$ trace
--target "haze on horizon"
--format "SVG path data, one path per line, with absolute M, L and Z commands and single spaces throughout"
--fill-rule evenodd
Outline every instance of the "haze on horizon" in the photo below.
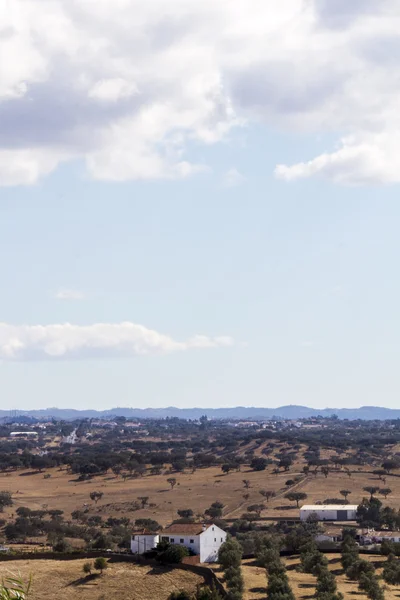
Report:
M 399 53 L 400 6 L 396 1 L 292 0 L 272 4 L 257 0 L 184 1 L 80 0 L 14 0 L 1 6 L 0 53 L 9 59 L 0 65 L 0 251 L 1 255 L 0 344 L 1 409 L 147 407 L 284 406 L 334 407 L 383 406 L 396 409 L 399 395 L 400 285 L 396 272 L 400 247 L 398 185 L 400 180 Z

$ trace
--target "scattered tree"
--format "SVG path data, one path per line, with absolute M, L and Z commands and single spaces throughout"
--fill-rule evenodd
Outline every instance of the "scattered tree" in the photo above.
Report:
M 100 571 L 101 575 L 103 572 L 103 570 L 107 569 L 108 565 L 107 560 L 103 557 L 97 557 L 94 562 L 94 567 L 95 569 Z
M 276 493 L 274 491 L 268 490 L 260 490 L 260 492 L 259 493 L 266 499 L 267 503 L 269 502 L 271 498 L 275 497 Z
M 367 486 L 363 488 L 363 490 L 370 494 L 370 501 L 372 501 L 374 496 L 379 490 L 380 488 L 376 486 Z
M 253 458 L 250 464 L 251 469 L 255 470 L 256 471 L 264 471 L 268 465 L 268 461 L 264 458 L 260 457 L 256 457 L 254 458 Z
M 138 501 L 139 500 L 141 504 L 141 508 L 143 509 L 147 506 L 149 499 L 149 497 L 147 496 L 140 496 L 142 497 L 138 497 Z
M 303 492 L 290 492 L 284 495 L 285 498 L 292 502 L 296 502 L 297 507 L 299 507 L 299 502 L 306 499 L 307 498 L 307 494 Z
M 211 505 L 205 512 L 206 515 L 212 518 L 218 518 L 222 517 L 223 509 L 225 505 L 218 501 L 213 502 Z
M 249 512 L 253 512 L 257 514 L 258 517 L 260 517 L 262 510 L 266 509 L 265 508 L 265 505 L 261 503 L 262 504 L 254 504 L 247 507 L 247 509 Z
M 97 491 L 94 491 L 90 492 L 90 499 L 95 502 L 95 505 L 103 496 L 103 492 Z
M 328 466 L 322 466 L 321 469 L 321 471 L 325 477 L 326 478 L 328 477 L 330 470 Z
M 194 517 L 194 513 L 192 509 L 179 509 L 177 512 L 178 516 L 184 519 L 190 519 Z
M 393 491 L 389 488 L 383 488 L 379 490 L 379 494 L 383 495 L 386 500 L 387 496 L 391 494 L 392 492 Z
M 352 493 L 351 490 L 345 489 L 341 490 L 340 489 L 340 493 L 345 499 L 347 502 L 347 497 Z

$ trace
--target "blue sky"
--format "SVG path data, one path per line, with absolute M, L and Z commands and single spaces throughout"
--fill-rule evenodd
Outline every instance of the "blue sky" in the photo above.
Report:
M 256 20 L 246 2 L 220 3 L 219 10 L 174 0 L 176 12 L 166 13 L 161 23 L 154 3 L 138 17 L 160 46 L 144 43 L 141 29 L 133 32 L 135 50 L 123 44 L 124 19 L 141 6 L 134 0 L 119 0 L 119 13 L 103 0 L 95 17 L 89 1 L 67 6 L 56 0 L 46 15 L 35 0 L 32 14 L 22 0 L 16 0 L 20 11 L 6 13 L 15 30 L 0 43 L 13 43 L 15 58 L 0 95 L 8 120 L 2 122 L 0 181 L 1 322 L 0 343 L 1 409 L 52 407 L 105 408 L 116 406 L 214 406 L 303 404 L 316 407 L 347 407 L 371 404 L 395 407 L 400 387 L 397 365 L 400 326 L 397 318 L 400 290 L 395 271 L 399 249 L 398 156 L 397 91 L 389 70 L 398 68 L 376 44 L 395 29 L 400 13 L 395 2 L 382 1 L 383 13 L 366 3 L 349 12 L 340 2 L 334 15 L 323 1 L 311 11 L 301 0 L 289 0 L 285 8 L 273 11 L 254 1 L 263 12 Z M 79 36 L 86 27 L 102 63 Z M 242 53 L 239 58 L 231 42 L 240 39 Z M 282 22 L 288 30 L 275 48 Z M 26 71 L 25 53 L 31 58 L 30 71 Z M 135 63 L 137 48 L 141 51 L 140 67 Z M 220 17 L 225 16 L 226 31 L 220 29 Z M 49 33 L 48 18 L 59 35 Z M 277 56 L 268 58 L 269 43 Z M 75 82 L 72 91 L 63 80 Z M 175 68 L 165 76 L 165 65 Z

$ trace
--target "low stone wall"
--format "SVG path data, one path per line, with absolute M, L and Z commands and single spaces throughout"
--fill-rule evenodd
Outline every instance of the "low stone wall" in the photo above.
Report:
M 210 587 L 214 585 L 216 589 L 222 598 L 227 598 L 227 593 L 222 583 L 211 569 L 205 566 L 201 565 L 190 565 L 181 563 L 177 565 L 168 565 L 171 567 L 179 569 L 193 572 L 204 578 L 205 583 Z
M 187 556 L 182 559 L 182 564 L 195 565 L 201 564 L 200 563 L 200 557 L 199 555 L 195 555 L 193 556 Z

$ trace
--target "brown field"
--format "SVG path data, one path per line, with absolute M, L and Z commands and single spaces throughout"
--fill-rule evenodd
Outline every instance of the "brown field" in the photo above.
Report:
M 108 569 L 101 575 L 93 575 L 87 578 L 83 576 L 82 567 L 85 560 L 80 559 L 67 561 L 45 560 L 31 560 L 0 562 L 0 578 L 20 573 L 26 582 L 32 575 L 32 585 L 29 597 L 32 600 L 70 600 L 78 598 L 85 600 L 99 600 L 107 598 L 124 598 L 124 600 L 166 600 L 171 592 L 183 589 L 193 592 L 203 581 L 201 577 L 193 573 L 176 569 L 168 569 L 160 566 L 154 567 L 124 563 L 110 563 Z
M 243 573 L 245 581 L 246 589 L 244 596 L 244 600 L 264 600 L 266 596 L 266 589 L 267 581 L 265 569 L 255 566 L 254 560 L 245 560 L 243 563 Z M 288 569 L 288 574 L 293 591 L 297 600 L 304 600 L 312 598 L 315 592 L 316 578 L 311 575 L 297 572 L 295 569 L 299 562 L 299 558 L 290 558 L 285 561 Z M 330 570 L 335 572 L 338 590 L 343 593 L 345 598 L 356 597 L 360 600 L 367 600 L 367 596 L 358 590 L 358 584 L 349 580 L 342 572 L 340 561 L 340 554 L 328 554 Z M 386 586 L 385 591 L 385 600 L 398 600 L 400 593 L 400 586 Z M 362 557 L 372 561 L 377 568 L 377 574 L 380 574 L 381 570 L 378 565 L 387 559 L 380 556 L 364 556 Z
M 84 482 L 78 482 L 75 476 L 56 468 L 46 470 L 52 477 L 44 480 L 43 474 L 20 471 L 0 474 L 0 490 L 9 490 L 13 493 L 14 505 L 3 515 L 11 515 L 19 505 L 38 510 L 45 505 L 50 509 L 63 509 L 68 519 L 71 511 L 82 508 L 84 503 L 88 503 L 92 512 L 104 516 L 128 516 L 132 519 L 150 517 L 165 525 L 175 518 L 177 509 L 190 508 L 200 515 L 215 499 L 225 503 L 224 517 L 239 517 L 249 504 L 262 501 L 259 489 L 272 489 L 278 494 L 268 505 L 262 516 L 272 517 L 277 516 L 299 516 L 296 507 L 284 498 L 286 481 L 301 473 L 301 465 L 297 465 L 288 472 L 274 475 L 270 466 L 266 471 L 255 472 L 243 467 L 241 472 L 234 472 L 224 475 L 219 468 L 199 469 L 193 473 L 173 474 L 178 483 L 172 491 L 167 481 L 169 474 L 128 479 L 124 482 L 122 478 L 109 474 Z M 320 474 L 315 478 L 312 474 L 296 485 L 296 491 L 304 491 L 309 495 L 305 503 L 313 503 L 331 497 L 340 497 L 339 490 L 346 488 L 352 490 L 349 501 L 356 504 L 366 495 L 362 488 L 369 485 L 383 485 L 375 475 L 355 471 L 349 479 L 345 472 L 332 471 L 327 478 Z M 400 478 L 388 475 L 385 487 L 390 487 L 393 491 L 385 503 L 397 508 L 400 504 Z M 132 512 L 130 505 L 139 496 L 149 496 L 149 501 L 154 507 Z M 97 489 L 105 494 L 96 506 L 90 501 L 89 492 Z M 250 489 L 244 490 L 243 479 L 250 480 Z M 246 501 L 243 497 L 244 493 L 250 494 Z

